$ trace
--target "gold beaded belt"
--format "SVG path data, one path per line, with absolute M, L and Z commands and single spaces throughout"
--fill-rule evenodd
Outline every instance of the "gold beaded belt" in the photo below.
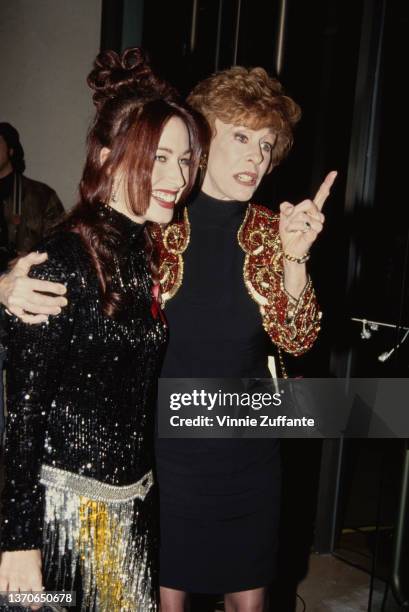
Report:
M 151 539 L 155 535 L 150 533 L 150 520 L 153 509 L 149 506 L 145 511 L 141 506 L 154 482 L 152 471 L 147 472 L 138 482 L 124 486 L 115 486 L 48 465 L 42 465 L 40 481 L 45 487 L 44 538 L 43 547 L 45 572 L 49 566 L 60 577 L 66 552 L 71 552 L 70 574 L 73 585 L 78 563 L 81 570 L 83 593 L 81 612 L 95 609 L 101 612 L 127 612 L 131 610 L 157 612 L 157 604 L 152 578 L 155 563 L 151 553 L 153 545 Z
M 40 483 L 46 486 L 50 486 L 54 489 L 63 490 L 68 490 L 77 495 L 98 501 L 113 503 L 120 503 L 132 500 L 138 498 L 143 501 L 154 483 L 152 470 L 148 472 L 138 481 L 130 485 L 120 486 L 112 485 L 98 481 L 92 478 L 87 477 L 47 465 L 42 465 L 40 476 Z

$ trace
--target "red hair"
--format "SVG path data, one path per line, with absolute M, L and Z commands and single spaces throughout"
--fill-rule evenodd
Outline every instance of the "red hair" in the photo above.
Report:
M 274 165 L 278 165 L 288 153 L 292 146 L 294 128 L 301 116 L 301 109 L 289 96 L 285 95 L 281 83 L 272 77 L 261 67 L 249 68 L 235 66 L 229 69 L 215 73 L 198 84 L 188 96 L 188 103 L 205 117 L 214 132 L 216 118 L 225 123 L 244 126 L 256 130 L 269 126 L 277 136 L 272 155 Z
M 187 196 L 194 184 L 201 155 L 201 143 L 205 137 L 195 112 L 180 102 L 174 89 L 154 75 L 140 49 L 127 49 L 120 57 L 115 51 L 106 51 L 98 55 L 92 71 L 88 77 L 88 83 L 95 92 L 93 97 L 97 112 L 88 134 L 86 161 L 80 185 L 80 200 L 64 221 L 64 225 L 81 236 L 94 264 L 101 289 L 103 310 L 106 315 L 114 316 L 121 303 L 121 296 L 113 292 L 110 287 L 114 268 L 114 254 L 118 247 L 118 237 L 115 230 L 109 223 L 109 215 L 100 215 L 96 204 L 108 203 L 111 197 L 115 172 L 120 169 L 126 178 L 127 201 L 132 213 L 143 216 L 149 205 L 151 194 L 151 178 L 156 152 L 163 128 L 172 116 L 181 118 L 188 129 L 192 154 L 188 184 L 183 191 L 183 199 Z M 101 151 L 107 147 L 111 152 L 101 164 Z

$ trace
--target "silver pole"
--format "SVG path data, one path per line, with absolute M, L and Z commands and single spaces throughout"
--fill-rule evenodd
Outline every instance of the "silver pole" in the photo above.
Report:
M 240 27 L 241 5 L 241 0 L 238 0 L 237 17 L 236 21 L 235 36 L 234 48 L 233 63 L 235 66 L 237 63 L 238 50 L 239 34 Z
M 280 76 L 283 66 L 284 57 L 285 35 L 285 31 L 287 11 L 287 0 L 281 0 L 280 4 L 279 19 L 277 38 L 276 51 L 276 63 L 275 67 L 276 75 Z
M 219 68 L 219 62 L 220 48 L 221 32 L 222 18 L 223 0 L 219 0 L 219 9 L 218 13 L 217 32 L 216 47 L 215 60 L 215 70 L 216 72 Z
M 196 38 L 197 20 L 198 4 L 198 0 L 193 0 L 192 15 L 191 35 L 190 38 L 190 50 L 192 53 L 195 49 L 196 45 Z

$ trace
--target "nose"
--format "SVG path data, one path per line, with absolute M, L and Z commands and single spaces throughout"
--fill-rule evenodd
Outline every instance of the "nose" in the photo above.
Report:
M 263 162 L 264 158 L 263 153 L 259 144 L 254 144 L 256 145 L 252 146 L 249 152 L 248 157 L 249 161 L 252 161 L 255 165 L 259 165 Z
M 171 166 L 169 179 L 171 180 L 173 186 L 177 189 L 183 188 L 186 184 L 186 180 L 184 175 L 182 166 L 180 165 L 179 161 L 175 161 Z

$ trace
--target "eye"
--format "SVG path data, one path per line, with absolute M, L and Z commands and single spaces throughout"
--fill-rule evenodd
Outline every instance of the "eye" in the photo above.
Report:
M 187 167 L 191 166 L 192 161 L 191 158 L 183 158 L 179 160 L 180 165 L 189 166 Z
M 167 161 L 167 159 L 166 155 L 161 154 L 157 154 L 156 156 L 155 154 L 155 161 L 157 161 L 163 163 Z
M 266 141 L 261 144 L 263 150 L 270 153 L 271 152 L 273 148 L 272 144 Z
M 235 139 L 244 144 L 248 142 L 248 138 L 245 134 L 237 132 L 234 135 Z

